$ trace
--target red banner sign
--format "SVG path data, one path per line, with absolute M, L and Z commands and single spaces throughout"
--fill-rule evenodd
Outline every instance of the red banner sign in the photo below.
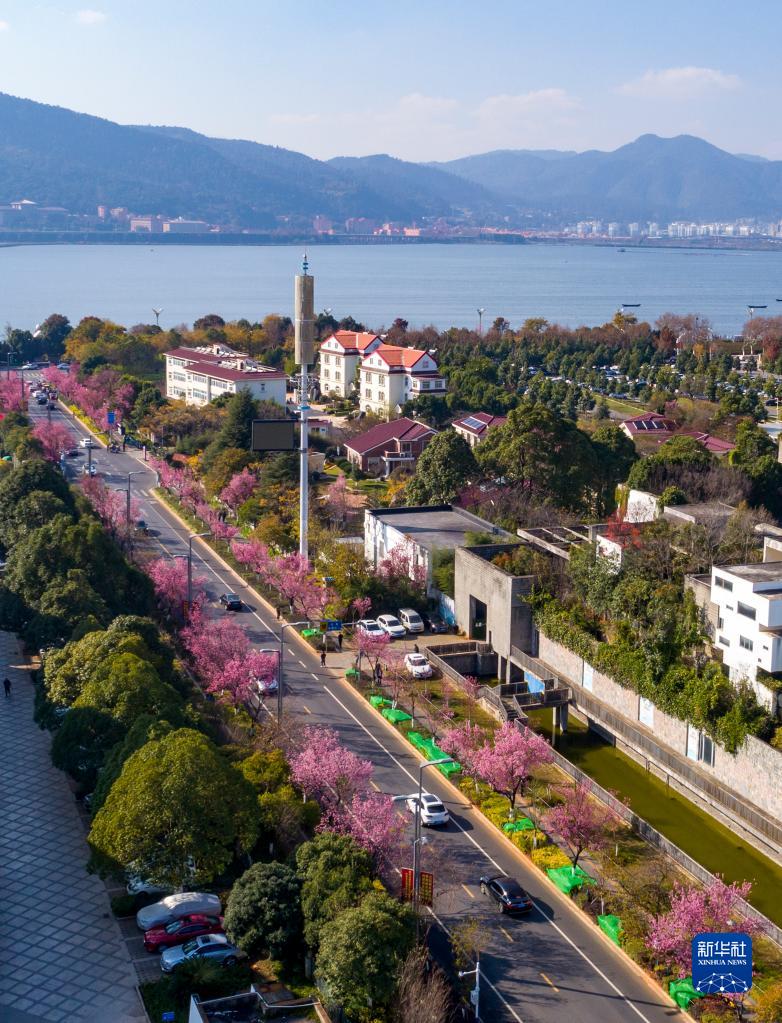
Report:
M 401 896 L 404 901 L 412 901 L 414 892 L 414 872 L 412 868 L 401 868 Z
M 419 903 L 424 906 L 433 907 L 433 896 L 434 890 L 433 873 L 422 871 L 419 875 Z

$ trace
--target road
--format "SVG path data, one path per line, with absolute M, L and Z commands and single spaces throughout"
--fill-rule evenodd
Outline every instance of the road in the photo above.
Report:
M 559 1023 L 570 1019 L 585 1023 L 659 1023 L 684 1016 L 617 951 L 610 946 L 579 910 L 551 890 L 538 871 L 432 768 L 426 772 L 426 788 L 439 796 L 451 811 L 452 821 L 446 829 L 427 835 L 431 845 L 424 849 L 438 875 L 434 913 L 446 929 L 469 917 L 484 921 L 491 939 L 482 957 L 481 1016 L 483 1020 L 522 1023 Z M 320 666 L 319 657 L 294 639 L 285 643 L 286 713 L 337 729 L 343 742 L 354 752 L 373 761 L 378 789 L 396 795 L 417 789 L 419 759 L 410 746 L 367 705 L 342 678 Z M 204 576 L 212 613 L 221 615 L 217 598 L 221 592 L 234 591 L 244 598 L 247 610 L 238 616 L 255 645 L 268 647 L 279 640 L 274 619 L 239 576 L 226 567 L 199 539 L 193 543 L 194 575 Z M 152 470 L 131 478 L 131 491 L 162 550 L 171 556 L 187 554 L 188 531 L 152 493 L 156 480 Z M 534 912 L 518 920 L 500 917 L 477 887 L 480 875 L 493 872 L 514 875 L 535 899 Z M 128 473 L 145 467 L 137 453 L 112 454 L 95 448 L 93 462 L 109 487 L 126 487 Z M 88 430 L 61 409 L 51 413 L 52 420 L 65 423 L 77 438 L 86 435 Z M 69 475 L 76 475 L 86 459 L 70 459 Z M 32 418 L 46 417 L 47 411 L 31 405 Z M 407 822 L 412 843 L 412 825 Z

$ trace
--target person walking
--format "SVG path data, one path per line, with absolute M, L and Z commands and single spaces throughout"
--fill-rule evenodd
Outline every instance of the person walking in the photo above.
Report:
M 326 665 L 326 650 L 322 648 L 320 656 L 320 661 L 321 667 L 325 667 Z
M 338 649 L 341 653 L 343 646 L 343 633 L 340 631 L 337 636 Z
M 11 696 L 11 682 L 9 678 L 5 676 L 3 683 L 4 687 L 5 697 L 7 698 Z

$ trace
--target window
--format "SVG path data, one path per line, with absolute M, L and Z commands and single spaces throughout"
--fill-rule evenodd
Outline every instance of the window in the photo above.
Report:
M 730 647 L 730 641 L 724 636 L 720 635 L 718 638 L 718 643 L 726 647 Z
M 688 759 L 695 761 L 700 761 L 708 766 L 714 766 L 715 754 L 714 744 L 711 738 L 689 724 L 688 723 L 686 755 Z
M 586 690 L 591 692 L 593 688 L 593 667 L 585 661 L 583 662 L 582 685 Z
M 738 613 L 754 621 L 756 618 L 756 610 L 738 600 L 737 607 Z
M 424 380 L 423 383 L 423 388 L 426 390 L 430 389 L 430 381 L 428 380 Z
M 368 386 L 365 390 L 365 397 L 369 399 L 371 399 L 372 395 L 372 390 Z
M 385 401 L 385 394 L 383 391 L 379 391 L 378 394 L 378 401 Z
M 715 585 L 730 592 L 733 590 L 733 583 L 719 576 L 715 576 Z
M 724 628 L 724 619 L 720 616 L 718 616 L 717 628 L 721 630 L 722 629 Z
M 739 644 L 741 648 L 752 652 L 754 646 L 753 641 L 743 636 L 739 636 Z

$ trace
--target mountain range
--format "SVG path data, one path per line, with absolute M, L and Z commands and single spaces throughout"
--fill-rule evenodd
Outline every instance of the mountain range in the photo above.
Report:
M 569 220 L 593 217 L 623 221 L 780 217 L 782 213 L 782 163 L 744 154 L 733 155 L 691 135 L 667 139 L 647 134 L 614 151 L 500 150 L 444 162 L 414 163 L 383 155 L 316 160 L 298 152 L 249 141 L 214 138 L 177 126 L 130 126 L 0 93 L 0 204 L 27 198 L 44 205 L 63 206 L 75 213 L 94 213 L 96 205 L 125 206 L 135 212 L 187 217 L 245 227 L 271 229 L 288 224 L 302 229 L 318 214 L 339 222 L 352 217 L 410 222 L 443 217 L 479 224 L 521 224 L 535 218 Z

